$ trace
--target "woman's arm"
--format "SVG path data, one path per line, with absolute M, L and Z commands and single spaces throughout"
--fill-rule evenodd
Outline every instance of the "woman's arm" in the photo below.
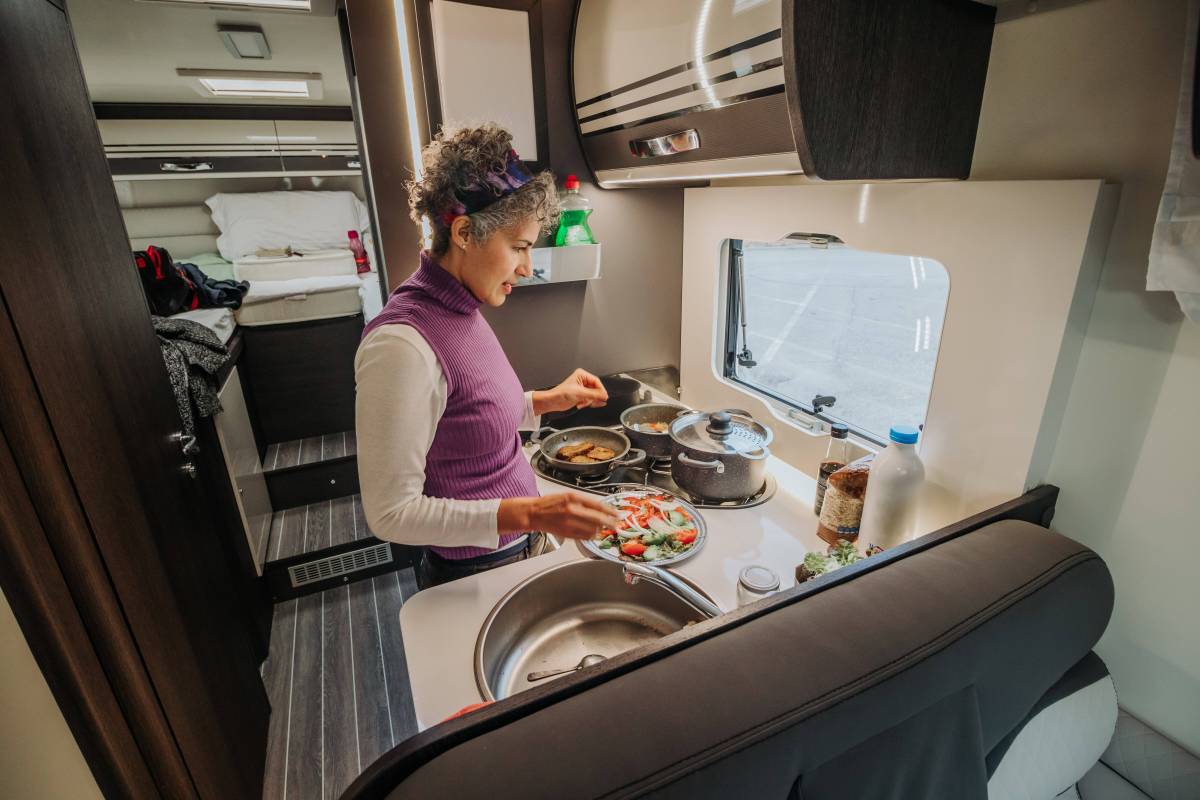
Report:
M 525 403 L 525 407 L 523 419 L 518 428 L 519 431 L 536 431 L 540 426 L 541 412 L 535 410 L 534 391 L 528 391 L 524 393 Z
M 565 411 L 573 408 L 598 407 L 604 406 L 608 399 L 607 391 L 598 377 L 578 367 L 567 379 L 552 389 L 527 393 L 530 410 L 535 414 L 539 415 L 554 411 Z
M 470 501 L 423 496 L 426 456 L 446 405 L 447 390 L 444 375 L 431 348 L 416 330 L 406 325 L 386 325 L 371 333 L 360 347 L 355 362 L 357 392 L 356 419 L 360 489 L 369 529 L 378 538 L 408 545 L 468 546 L 494 548 L 500 544 L 497 524 L 498 499 Z

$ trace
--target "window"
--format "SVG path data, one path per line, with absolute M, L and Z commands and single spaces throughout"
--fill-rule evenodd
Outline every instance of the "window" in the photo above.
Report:
M 787 407 L 813 413 L 821 419 L 845 422 L 854 432 L 878 443 L 885 442 L 892 424 L 920 425 L 925 421 L 949 290 L 949 277 L 944 267 L 933 259 L 855 251 L 832 235 L 796 234 L 778 242 L 726 241 L 729 257 L 724 376 Z

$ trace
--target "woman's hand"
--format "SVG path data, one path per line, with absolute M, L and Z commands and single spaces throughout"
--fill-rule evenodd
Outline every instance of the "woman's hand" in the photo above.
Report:
M 509 498 L 501 501 L 497 517 L 498 529 L 501 534 L 530 531 L 541 531 L 572 539 L 595 539 L 603 527 L 615 527 L 620 521 L 611 507 L 594 498 L 574 493 L 559 493 L 535 498 Z
M 540 415 L 549 412 L 565 411 L 574 408 L 599 407 L 605 405 L 609 397 L 599 378 L 580 368 L 575 370 L 569 377 L 553 389 L 533 392 L 534 413 Z

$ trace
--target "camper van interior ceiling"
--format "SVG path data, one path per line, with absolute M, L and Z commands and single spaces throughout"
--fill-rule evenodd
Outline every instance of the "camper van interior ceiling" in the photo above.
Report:
M 322 81 L 320 73 L 265 72 L 226 70 L 176 69 L 177 75 L 190 81 L 195 89 L 202 95 L 210 97 L 243 97 L 309 99 L 319 99 L 322 95 Z
M 218 32 L 226 48 L 234 57 L 242 59 L 270 60 L 271 56 L 271 50 L 261 27 L 256 25 L 218 25 Z

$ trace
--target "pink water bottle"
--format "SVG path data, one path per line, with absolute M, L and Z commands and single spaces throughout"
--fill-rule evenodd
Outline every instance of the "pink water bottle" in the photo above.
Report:
M 370 271 L 371 269 L 365 248 L 360 238 L 358 230 L 351 230 L 347 233 L 349 240 L 349 247 L 353 255 L 357 269 L 357 273 L 362 274 Z

